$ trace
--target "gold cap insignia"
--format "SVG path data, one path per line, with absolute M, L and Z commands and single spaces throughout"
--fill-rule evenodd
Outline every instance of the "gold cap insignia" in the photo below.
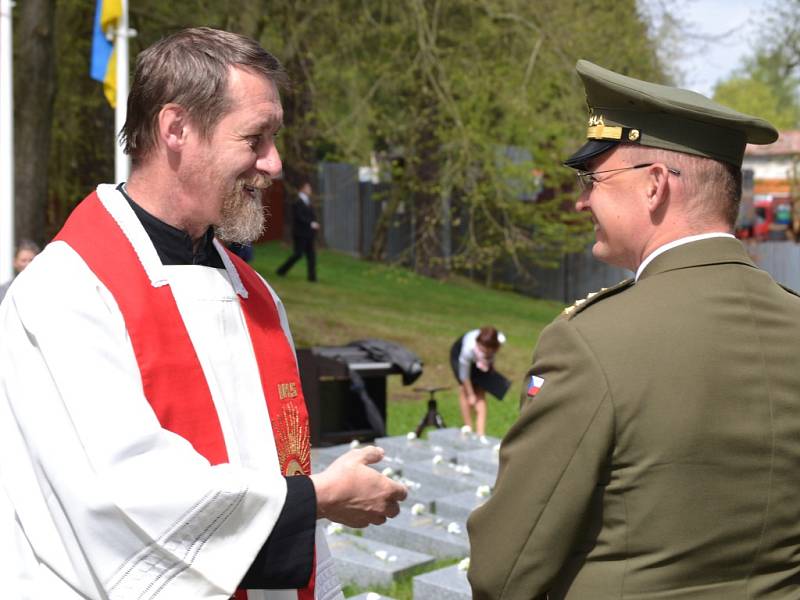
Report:
M 603 115 L 596 115 L 594 114 L 589 117 L 589 126 L 587 130 L 587 138 L 592 139 L 599 139 L 620 140 L 622 137 L 622 128 L 615 126 L 605 126 Z

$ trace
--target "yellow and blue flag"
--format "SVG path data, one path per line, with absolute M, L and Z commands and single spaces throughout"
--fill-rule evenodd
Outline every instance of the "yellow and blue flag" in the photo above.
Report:
M 95 13 L 90 70 L 90 75 L 92 79 L 102 82 L 106 98 L 112 107 L 116 107 L 116 73 L 113 36 L 106 33 L 112 33 L 121 16 L 122 11 L 121 0 L 97 0 Z

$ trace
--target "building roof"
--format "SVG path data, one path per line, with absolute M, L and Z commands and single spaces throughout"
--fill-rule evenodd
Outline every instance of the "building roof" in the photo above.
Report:
M 745 156 L 781 156 L 800 155 L 800 130 L 787 130 L 780 132 L 779 139 L 774 143 L 767 145 L 761 145 L 747 144 L 745 151 Z

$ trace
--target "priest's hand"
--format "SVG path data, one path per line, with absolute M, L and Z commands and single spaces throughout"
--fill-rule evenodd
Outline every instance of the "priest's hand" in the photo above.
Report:
M 368 466 L 380 461 L 384 455 L 383 449 L 372 446 L 352 450 L 340 457 L 321 473 L 311 475 L 317 498 L 317 518 L 323 518 L 352 527 L 365 527 L 371 524 L 380 524 L 399 513 L 399 502 L 405 499 L 407 490 L 405 486 L 389 478 Z

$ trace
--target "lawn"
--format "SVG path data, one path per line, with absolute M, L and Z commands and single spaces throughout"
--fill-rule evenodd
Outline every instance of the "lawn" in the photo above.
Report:
M 454 340 L 468 330 L 487 324 L 493 325 L 506 334 L 508 340 L 496 359 L 496 368 L 514 382 L 503 403 L 490 399 L 487 433 L 501 438 L 516 418 L 522 377 L 530 363 L 531 354 L 541 329 L 556 316 L 562 307 L 559 303 L 534 299 L 511 292 L 492 290 L 465 279 L 457 278 L 442 282 L 419 276 L 406 269 L 359 260 L 338 252 L 321 250 L 318 256 L 318 283 L 310 283 L 305 280 L 305 263 L 300 261 L 284 279 L 274 272 L 290 251 L 284 244 L 272 242 L 256 247 L 253 266 L 270 282 L 285 304 L 296 346 L 341 345 L 357 339 L 380 338 L 399 343 L 415 353 L 424 361 L 424 374 L 412 386 L 403 387 L 399 377 L 389 377 L 387 427 L 390 435 L 402 434 L 414 429 L 425 412 L 427 395 L 412 390 L 419 386 L 449 386 L 449 390 L 439 393 L 439 410 L 448 426 L 460 426 L 456 384 L 449 366 L 449 350 Z

